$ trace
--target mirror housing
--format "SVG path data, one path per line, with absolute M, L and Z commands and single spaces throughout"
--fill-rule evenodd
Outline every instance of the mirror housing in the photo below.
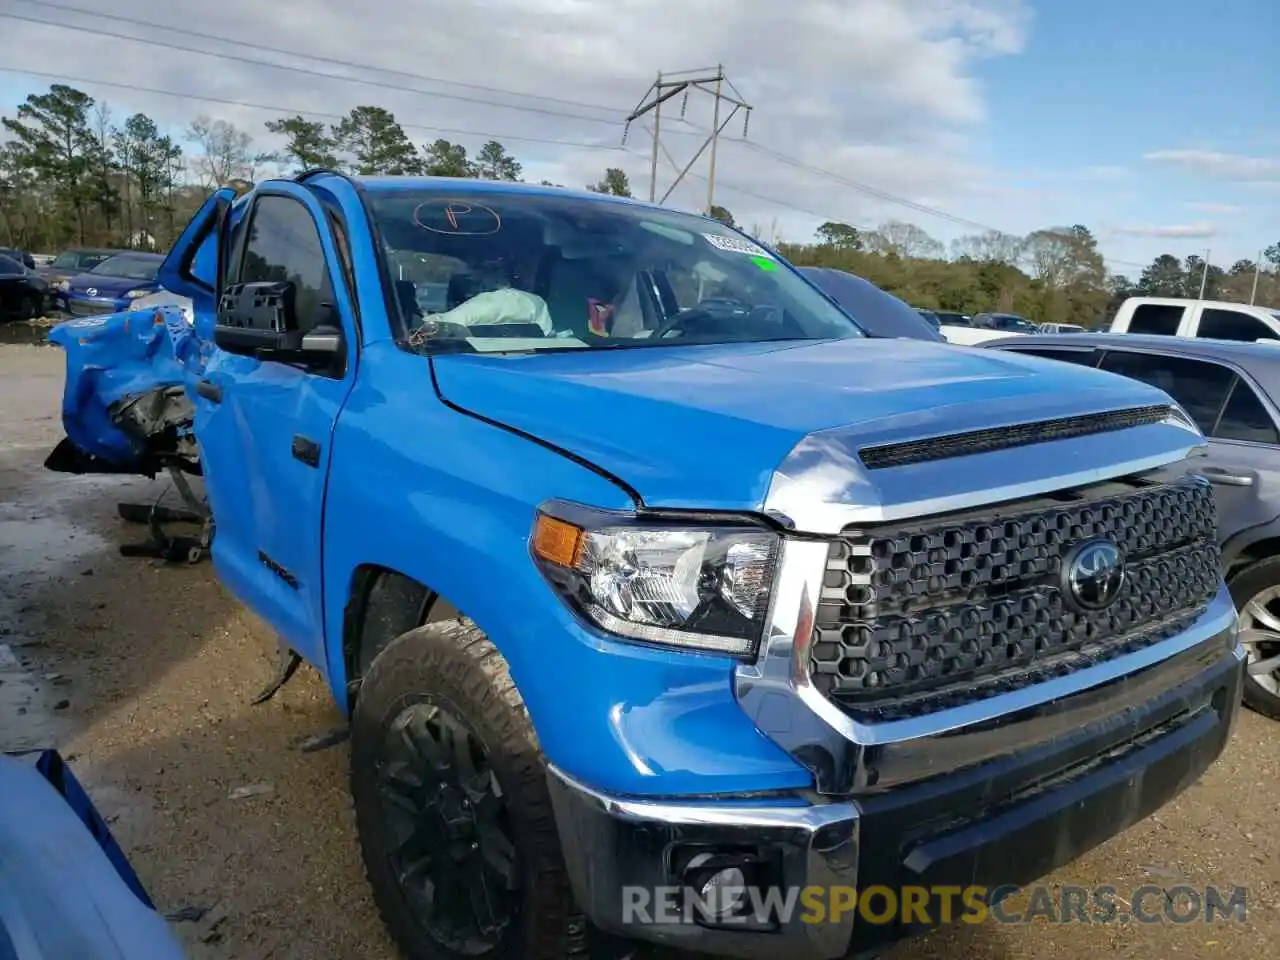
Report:
M 324 373 L 340 373 L 345 364 L 345 343 L 336 307 L 329 303 L 320 305 L 325 314 L 320 323 L 305 333 L 299 329 L 295 285 L 288 281 L 260 281 L 228 285 L 221 296 L 213 341 L 218 348 L 230 353 L 254 357 L 260 360 L 296 365 Z

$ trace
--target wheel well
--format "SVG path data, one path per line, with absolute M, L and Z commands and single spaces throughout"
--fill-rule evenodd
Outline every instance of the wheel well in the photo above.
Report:
M 1228 575 L 1232 575 L 1251 564 L 1280 554 L 1280 537 L 1273 537 L 1260 540 L 1246 546 L 1232 561 Z
M 425 623 L 458 618 L 460 614 L 454 605 L 419 581 L 393 570 L 375 565 L 361 565 L 354 574 L 344 614 L 343 649 L 349 705 L 353 703 L 363 677 L 376 656 L 396 637 Z

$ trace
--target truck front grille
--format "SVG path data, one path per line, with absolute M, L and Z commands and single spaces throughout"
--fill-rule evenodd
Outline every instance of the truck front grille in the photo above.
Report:
M 926 713 L 1020 687 L 1141 648 L 1182 630 L 1202 612 L 1217 590 L 1220 577 L 1215 505 L 1208 482 L 1190 474 L 1174 482 L 1116 481 L 887 528 L 846 529 L 831 545 L 810 654 L 813 685 L 851 715 L 880 720 Z M 1126 556 L 1127 577 L 1117 599 L 1103 611 L 1085 612 L 1072 607 L 1060 583 L 1063 560 L 1077 544 L 1095 538 L 1113 539 Z

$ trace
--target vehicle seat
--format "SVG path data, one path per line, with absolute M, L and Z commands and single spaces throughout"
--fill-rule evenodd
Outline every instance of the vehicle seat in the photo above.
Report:
M 546 275 L 546 289 L 544 295 L 556 331 L 570 331 L 577 338 L 589 340 L 597 336 L 590 331 L 590 300 L 605 301 L 612 297 L 614 293 L 609 282 L 603 279 L 594 269 L 589 260 L 560 258 L 549 263 Z

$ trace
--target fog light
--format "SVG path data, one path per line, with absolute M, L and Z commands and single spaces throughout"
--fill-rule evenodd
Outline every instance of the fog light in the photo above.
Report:
M 721 920 L 740 914 L 746 898 L 746 878 L 743 870 L 737 866 L 727 866 L 713 871 L 698 887 L 699 907 L 710 920 Z M 686 868 L 687 874 L 693 874 L 717 858 L 712 853 L 701 853 L 692 858 Z

